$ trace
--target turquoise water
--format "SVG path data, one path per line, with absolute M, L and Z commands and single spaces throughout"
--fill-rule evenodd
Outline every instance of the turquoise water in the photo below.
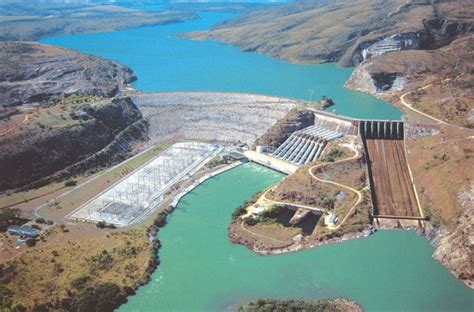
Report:
M 121 307 L 119 311 L 217 311 L 228 310 L 240 303 L 253 299 L 265 297 L 280 298 L 303 298 L 346 297 L 357 301 L 368 311 L 473 311 L 474 293 L 457 280 L 443 267 L 431 257 L 433 251 L 426 239 L 408 231 L 381 231 L 370 237 L 288 254 L 261 257 L 240 245 L 232 245 L 227 238 L 227 227 L 233 209 L 256 192 L 280 180 L 283 175 L 254 164 L 245 164 L 206 182 L 186 196 L 169 219 L 169 224 L 158 233 L 163 245 L 159 253 L 161 263 L 149 284 L 140 288 L 136 295 L 129 297 L 129 302 Z
M 319 99 L 323 94 L 333 99 L 337 105 L 330 108 L 340 114 L 361 118 L 386 119 L 400 119 L 401 115 L 400 111 L 390 104 L 363 93 L 349 90 L 342 87 L 352 72 L 352 68 L 338 68 L 335 64 L 309 65 L 294 64 L 272 59 L 264 55 L 255 53 L 243 53 L 237 48 L 214 41 L 195 41 L 176 37 L 177 34 L 198 30 L 203 30 L 234 15 L 225 13 L 200 13 L 203 19 L 179 23 L 104 33 L 64 36 L 44 39 L 42 42 L 69 48 L 115 60 L 132 68 L 138 77 L 133 86 L 144 92 L 173 91 L 226 91 L 262 94 L 302 99 Z
M 242 201 L 282 178 L 280 174 L 254 164 L 246 164 L 208 181 L 186 196 L 169 219 L 169 224 L 158 233 L 163 246 L 160 251 L 161 262 L 150 283 L 139 290 L 120 311 L 213 311 L 229 309 L 242 302 L 261 297 L 299 298 L 345 297 L 358 301 L 367 311 L 473 311 L 474 293 L 457 280 L 444 268 L 431 258 L 432 249 L 425 239 L 412 232 L 394 231 L 382 231 L 368 238 L 284 255 L 260 257 L 242 246 L 230 244 L 226 233 L 231 213 Z M 200 42 L 177 38 L 175 34 L 206 28 L 233 15 L 228 14 L 202 13 L 203 19 L 184 23 L 125 30 L 107 33 L 67 36 L 46 39 L 42 42 L 66 47 L 116 60 L 131 67 L 139 78 L 134 86 L 144 92 L 161 91 L 228 91 L 266 94 L 304 99 L 309 99 L 310 90 L 314 91 L 313 100 L 325 94 L 335 100 L 337 113 L 364 118 L 400 119 L 400 112 L 389 104 L 364 94 L 344 89 L 343 85 L 350 75 L 352 69 L 338 68 L 333 64 L 315 65 L 298 65 L 275 60 L 256 53 L 242 53 L 236 48 L 213 41 Z

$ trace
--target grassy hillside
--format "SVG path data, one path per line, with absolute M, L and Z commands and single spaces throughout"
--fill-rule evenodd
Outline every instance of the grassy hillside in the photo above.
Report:
M 413 34 L 419 41 L 413 48 L 431 48 L 448 43 L 459 32 L 463 32 L 467 28 L 446 29 L 446 22 L 472 23 L 472 15 L 467 14 L 474 6 L 470 3 L 462 5 L 458 2 L 447 2 L 431 4 L 429 0 L 415 0 L 411 1 L 397 0 L 392 1 L 378 0 L 338 0 L 334 1 L 318 0 L 302 0 L 273 8 L 256 10 L 222 24 L 207 32 L 194 32 L 187 36 L 197 39 L 215 39 L 238 45 L 243 51 L 255 51 L 268 54 L 273 57 L 296 62 L 312 63 L 340 61 L 341 66 L 354 66 L 362 61 L 361 49 L 385 36 L 389 36 L 399 33 Z M 448 29 L 449 35 L 447 39 L 445 34 Z
M 13 4 L 9 3 L 0 4 L 0 40 L 37 40 L 44 37 L 81 33 L 114 31 L 118 29 L 177 22 L 199 17 L 192 11 L 179 11 L 145 12 L 112 5 L 103 5 L 60 3 L 43 3 L 39 5 L 32 3 Z

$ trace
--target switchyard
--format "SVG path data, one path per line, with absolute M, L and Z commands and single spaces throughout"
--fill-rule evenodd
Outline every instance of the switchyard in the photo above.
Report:
M 68 218 L 79 220 L 97 222 L 106 222 L 120 227 L 127 226 L 142 220 L 159 206 L 163 201 L 165 193 L 177 183 L 192 176 L 210 160 L 216 156 L 222 149 L 220 145 L 196 142 L 181 142 L 173 145 L 158 156 L 73 212 Z

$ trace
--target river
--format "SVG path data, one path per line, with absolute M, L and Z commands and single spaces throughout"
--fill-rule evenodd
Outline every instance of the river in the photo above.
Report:
M 258 191 L 280 180 L 283 175 L 255 164 L 247 163 L 207 181 L 186 196 L 170 217 L 168 225 L 159 232 L 159 237 L 163 245 L 159 252 L 161 263 L 149 284 L 140 288 L 136 295 L 129 297 L 129 302 L 121 307 L 119 311 L 219 311 L 233 309 L 237 304 L 258 298 L 305 298 L 344 297 L 357 301 L 368 311 L 472 311 L 474 293 L 451 275 L 446 269 L 431 257 L 433 250 L 424 237 L 417 236 L 413 231 L 381 231 L 367 238 L 287 254 L 270 256 L 259 256 L 243 246 L 230 244 L 227 237 L 227 229 L 233 209 Z
M 433 251 L 425 238 L 408 231 L 381 231 L 367 238 L 288 254 L 262 257 L 239 245 L 232 245 L 227 238 L 227 229 L 233 209 L 256 192 L 282 179 L 282 175 L 254 164 L 246 164 L 207 181 L 185 197 L 171 216 L 168 225 L 158 233 L 163 246 L 159 251 L 161 263 L 149 284 L 140 288 L 120 310 L 125 311 L 215 311 L 235 308 L 237 304 L 258 298 L 311 298 L 344 297 L 357 301 L 368 311 L 473 311 L 474 293 L 431 257 Z M 303 99 L 316 99 L 323 95 L 333 98 L 337 104 L 333 109 L 342 114 L 354 117 L 380 119 L 398 119 L 402 116 L 395 107 L 368 95 L 342 88 L 351 73 L 351 68 L 339 68 L 334 64 L 312 65 L 298 65 L 272 59 L 258 53 L 242 53 L 235 47 L 212 41 L 195 41 L 177 38 L 176 34 L 194 30 L 205 29 L 233 15 L 220 13 L 200 13 L 203 19 L 170 25 L 137 28 L 106 33 L 65 36 L 45 39 L 41 42 L 70 48 L 118 61 L 131 67 L 139 77 L 133 86 L 144 92 L 175 91 L 227 91 L 265 94 Z

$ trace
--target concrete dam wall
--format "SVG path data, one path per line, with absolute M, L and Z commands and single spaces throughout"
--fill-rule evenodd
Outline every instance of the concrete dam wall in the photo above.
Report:
M 402 121 L 394 121 L 372 120 L 360 120 L 359 123 L 359 133 L 362 139 L 368 139 L 403 140 L 404 138 L 404 125 Z

